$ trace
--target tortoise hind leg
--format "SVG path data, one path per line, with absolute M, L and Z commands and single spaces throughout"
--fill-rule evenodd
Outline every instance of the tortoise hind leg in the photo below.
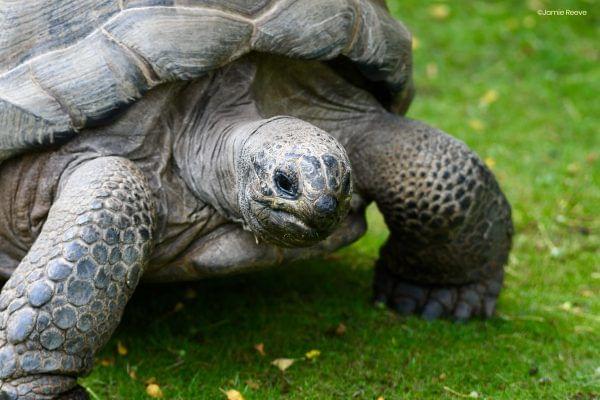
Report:
M 354 136 L 347 146 L 353 166 L 357 185 L 368 197 L 376 202 L 390 230 L 390 237 L 381 250 L 375 273 L 374 288 L 376 301 L 382 301 L 402 314 L 420 314 L 429 319 L 445 316 L 461 319 L 477 316 L 490 317 L 502 285 L 503 271 L 511 245 L 512 227 L 510 207 L 493 176 L 476 155 L 462 143 L 439 131 L 419 122 L 387 114 L 382 119 L 371 124 L 366 132 Z
M 145 178 L 130 161 L 115 157 L 107 157 L 90 161 L 78 167 L 64 184 L 57 200 L 53 205 L 40 235 L 2 290 L 0 297 L 0 399 L 38 400 L 59 398 L 68 399 L 85 398 L 85 391 L 77 387 L 77 377 L 90 372 L 95 352 L 104 345 L 118 324 L 124 308 L 144 269 L 150 253 L 153 233 L 154 209 Z

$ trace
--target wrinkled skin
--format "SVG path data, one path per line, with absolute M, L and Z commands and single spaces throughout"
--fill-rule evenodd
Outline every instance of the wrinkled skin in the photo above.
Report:
M 246 226 L 260 237 L 271 243 L 287 247 L 300 247 L 314 244 L 326 238 L 346 216 L 350 207 L 351 182 L 350 163 L 342 146 L 329 134 L 311 125 L 292 118 L 277 118 L 257 128 L 255 132 L 246 142 L 242 156 L 238 158 L 240 186 L 239 198 L 240 208 Z
M 459 320 L 492 315 L 500 288 L 512 232 L 509 207 L 489 169 L 464 144 L 429 126 L 390 113 L 375 96 L 362 88 L 362 81 L 352 68 L 261 55 L 248 57 L 194 82 L 167 84 L 150 92 L 110 126 L 88 130 L 61 147 L 17 157 L 0 165 L 0 257 L 3 275 L 11 276 L 0 297 L 0 388 L 7 398 L 26 399 L 83 398 L 85 393 L 74 391 L 75 377 L 91 370 L 93 355 L 110 337 L 138 280 L 186 280 L 243 271 L 330 252 L 357 239 L 365 230 L 364 207 L 375 200 L 392 232 L 375 267 L 374 298 L 403 314 L 417 313 L 426 318 L 451 317 Z M 24 225 L 21 216 L 30 216 Z

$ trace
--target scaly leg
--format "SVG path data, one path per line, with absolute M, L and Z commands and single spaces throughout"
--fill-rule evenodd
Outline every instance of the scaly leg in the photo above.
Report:
M 507 260 L 511 244 L 512 228 L 510 207 L 492 174 L 476 155 L 462 143 L 443 133 L 422 123 L 393 115 L 387 114 L 373 122 L 364 132 L 356 133 L 347 144 L 357 186 L 370 199 L 376 201 L 392 234 L 381 250 L 375 273 L 374 288 L 376 301 L 384 302 L 401 314 L 417 313 L 429 319 L 447 316 L 462 320 L 475 316 L 492 316 L 503 279 L 503 267 Z
M 74 399 L 86 397 L 85 391 L 77 386 L 77 378 L 91 371 L 94 353 L 106 343 L 119 322 L 125 306 L 143 273 L 151 251 L 155 211 L 145 178 L 134 164 L 127 160 L 115 157 L 104 157 L 80 165 L 65 181 L 41 233 L 27 255 L 5 285 L 0 296 L 0 399 Z

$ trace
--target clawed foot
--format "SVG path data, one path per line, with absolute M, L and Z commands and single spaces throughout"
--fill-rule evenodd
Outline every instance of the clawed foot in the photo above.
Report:
M 475 317 L 489 318 L 493 315 L 500 290 L 501 291 L 503 275 L 501 270 L 497 275 L 483 282 L 460 285 L 432 285 L 412 283 L 392 274 L 386 268 L 378 267 L 375 272 L 374 287 L 374 303 L 384 304 L 401 315 L 407 315 L 416 314 L 427 320 L 432 320 L 440 318 L 449 318 L 458 321 L 465 321 Z

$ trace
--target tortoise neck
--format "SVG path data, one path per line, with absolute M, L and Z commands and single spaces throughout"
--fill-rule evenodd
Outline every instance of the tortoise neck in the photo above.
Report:
M 256 68 L 250 63 L 241 63 L 210 75 L 206 79 L 193 82 L 181 92 L 178 101 L 186 110 L 184 115 L 177 119 L 181 121 L 178 135 L 174 142 L 174 156 L 182 177 L 188 186 L 198 198 L 214 207 L 220 214 L 233 221 L 243 222 L 239 201 L 239 193 L 243 190 L 241 180 L 242 176 L 243 148 L 245 143 L 255 130 L 254 126 L 260 123 L 261 117 L 250 93 L 250 87 Z
M 246 136 L 243 127 L 244 123 L 237 120 L 221 120 L 212 124 L 206 124 L 201 131 L 182 136 L 178 142 L 174 154 L 182 176 L 188 186 L 198 198 L 214 207 L 218 213 L 231 220 L 238 222 L 242 220 L 238 199 L 238 193 L 240 189 L 238 166 Z

